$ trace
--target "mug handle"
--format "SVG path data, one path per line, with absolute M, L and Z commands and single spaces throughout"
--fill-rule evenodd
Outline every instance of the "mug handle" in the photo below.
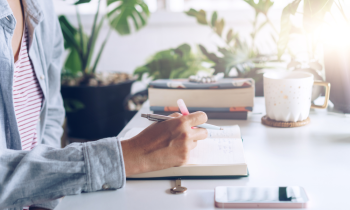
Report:
M 329 100 L 330 90 L 330 83 L 321 81 L 314 81 L 314 85 L 324 86 L 325 88 L 325 101 L 323 105 L 311 105 L 311 108 L 323 109 L 327 108 Z

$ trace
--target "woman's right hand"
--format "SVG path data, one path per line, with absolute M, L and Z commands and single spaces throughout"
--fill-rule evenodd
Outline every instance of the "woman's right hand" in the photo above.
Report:
M 136 136 L 128 140 L 121 141 L 125 166 L 126 176 L 141 173 L 164 169 L 185 164 L 189 157 L 189 153 L 197 144 L 197 140 L 201 140 L 207 138 L 207 130 L 203 128 L 192 129 L 191 127 L 207 122 L 207 115 L 203 112 L 195 112 L 186 116 L 176 113 L 171 116 L 176 118 L 165 121 L 154 123 L 148 127 Z

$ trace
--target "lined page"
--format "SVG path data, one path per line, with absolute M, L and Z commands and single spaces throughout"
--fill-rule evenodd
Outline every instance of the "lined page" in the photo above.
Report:
M 208 130 L 208 138 L 204 140 L 197 141 L 197 146 L 190 153 L 190 157 L 187 165 L 204 165 L 227 164 L 236 164 L 245 163 L 242 141 L 239 126 L 235 125 L 236 126 L 223 126 L 224 130 Z M 145 128 L 132 128 L 125 134 L 124 139 L 128 139 L 136 135 L 141 132 Z
M 192 150 L 190 154 L 190 158 L 187 164 L 205 165 L 220 164 L 234 164 L 245 163 L 243 149 L 239 126 L 235 126 L 223 126 L 224 130 L 208 130 L 208 138 L 204 140 L 197 141 L 197 146 Z
M 208 138 L 241 138 L 240 130 L 238 125 L 233 125 L 235 126 L 220 126 L 225 130 L 212 130 L 208 129 Z

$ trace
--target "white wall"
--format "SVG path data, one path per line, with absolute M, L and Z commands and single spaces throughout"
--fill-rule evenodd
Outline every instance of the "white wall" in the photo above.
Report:
M 118 71 L 132 73 L 136 67 L 143 65 L 150 56 L 157 51 L 175 47 L 183 43 L 188 43 L 195 47 L 198 44 L 203 44 L 208 50 L 215 51 L 217 44 L 221 42 L 212 31 L 208 27 L 197 24 L 195 18 L 189 17 L 185 14 L 181 12 L 157 11 L 158 12 L 152 13 L 147 26 L 139 31 L 127 36 L 120 36 L 114 32 L 111 36 L 98 66 L 98 71 Z M 247 40 L 251 29 L 251 22 L 254 17 L 254 10 L 240 0 L 233 0 L 232 3 L 236 2 L 237 8 L 231 5 L 228 10 L 218 12 L 220 17 L 224 17 L 227 25 L 240 32 Z M 275 45 L 270 37 L 270 29 L 266 27 L 266 30 L 258 37 L 257 41 L 265 53 L 270 53 L 275 52 Z M 72 23 L 76 25 L 75 9 L 71 6 L 67 6 L 67 2 L 55 1 L 57 14 L 65 13 Z M 279 21 L 282 9 L 288 2 L 279 0 L 269 14 L 270 18 L 275 24 L 279 29 Z M 81 8 L 87 14 L 82 16 L 84 26 L 87 33 L 90 31 L 93 16 L 91 14 L 95 7 L 85 9 Z M 96 46 L 100 46 L 108 30 L 107 23 L 102 30 Z M 197 6 L 195 4 L 190 6 Z

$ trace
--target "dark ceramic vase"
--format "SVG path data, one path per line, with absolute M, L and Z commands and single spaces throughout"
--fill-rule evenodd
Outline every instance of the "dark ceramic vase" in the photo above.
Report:
M 62 86 L 61 89 L 62 96 L 64 100 L 71 100 L 73 99 L 83 104 L 83 108 L 76 111 L 66 113 L 67 121 L 68 135 L 69 137 L 78 138 L 89 140 L 95 140 L 107 137 L 117 136 L 125 125 L 125 121 L 124 117 L 125 113 L 124 108 L 124 99 L 130 94 L 131 86 L 134 81 L 127 81 L 115 85 L 91 87 L 92 86 Z

